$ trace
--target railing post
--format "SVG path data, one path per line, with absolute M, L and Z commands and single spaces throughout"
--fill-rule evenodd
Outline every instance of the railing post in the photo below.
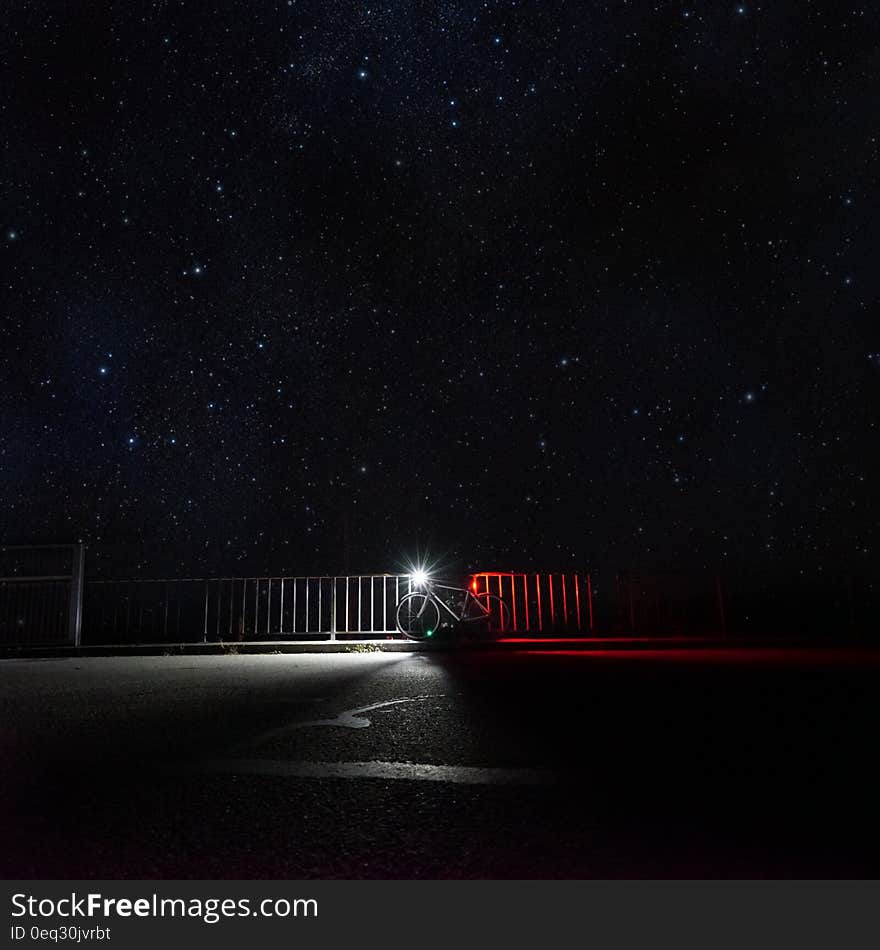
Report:
M 72 559 L 70 589 L 68 635 L 72 645 L 77 647 L 81 645 L 82 611 L 84 572 L 84 543 L 79 543 L 72 546 Z
M 337 624 L 336 604 L 337 592 L 337 578 L 333 577 L 331 580 L 331 623 L 330 636 L 331 640 L 336 640 Z

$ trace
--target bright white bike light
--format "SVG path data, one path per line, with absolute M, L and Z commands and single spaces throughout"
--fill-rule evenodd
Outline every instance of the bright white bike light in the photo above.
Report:
M 410 579 L 413 585 L 417 587 L 423 586 L 428 582 L 429 577 L 428 573 L 423 569 L 416 569 L 410 575 Z

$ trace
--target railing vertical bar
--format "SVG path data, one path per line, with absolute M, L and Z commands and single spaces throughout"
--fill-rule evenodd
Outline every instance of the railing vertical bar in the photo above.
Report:
M 284 601 L 284 591 L 285 577 L 280 577 L 280 597 L 279 620 L 279 635 L 283 635 L 284 631 L 283 617 Z
M 84 545 L 81 543 L 73 546 L 71 553 L 72 561 L 71 565 L 70 596 L 69 637 L 74 646 L 80 646 L 81 640 L 82 612 L 82 604 L 84 584 Z
M 517 622 L 516 601 L 516 574 L 511 573 L 510 577 L 512 612 L 512 631 L 516 632 L 518 628 Z
M 331 640 L 336 640 L 337 624 L 337 576 L 332 576 L 331 581 Z
M 567 600 L 566 577 L 566 573 L 560 575 L 562 587 L 563 609 L 564 625 L 567 632 L 569 623 L 568 619 Z
M 503 603 L 503 584 L 502 586 L 503 578 L 499 572 L 498 579 L 498 594 L 499 598 Z M 500 625 L 500 632 L 505 633 L 504 614 L 503 608 L 499 608 L 500 619 L 499 617 Z
M 239 619 L 239 629 L 238 633 L 239 639 L 243 640 L 246 632 L 246 620 L 247 598 L 246 594 L 247 586 L 247 579 L 243 578 L 242 596 L 241 605 L 241 615 Z
M 272 605 L 272 578 L 269 576 L 268 583 L 267 603 L 266 620 L 266 632 L 267 638 L 270 634 L 271 609 Z
M 582 628 L 581 613 L 580 598 L 579 579 L 578 574 L 574 573 L 574 584 L 575 602 L 576 614 L 577 630 L 580 632 Z
M 540 574 L 535 574 L 537 594 L 538 625 L 539 632 L 543 632 L 543 623 L 542 606 L 541 591 Z
M 254 638 L 256 639 L 259 634 L 259 602 L 260 578 L 255 578 L 255 594 L 254 605 L 255 609 L 254 632 Z

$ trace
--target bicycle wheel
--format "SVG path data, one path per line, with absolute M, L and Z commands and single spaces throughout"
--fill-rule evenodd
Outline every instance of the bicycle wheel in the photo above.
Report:
M 483 592 L 472 595 L 486 612 L 489 631 L 498 636 L 510 631 L 510 611 L 508 605 L 497 595 L 487 592 Z
M 433 636 L 437 630 L 440 620 L 440 614 L 438 606 L 427 594 L 420 592 L 414 592 L 405 596 L 398 604 L 396 615 L 397 629 L 408 638 L 414 640 L 422 640 Z

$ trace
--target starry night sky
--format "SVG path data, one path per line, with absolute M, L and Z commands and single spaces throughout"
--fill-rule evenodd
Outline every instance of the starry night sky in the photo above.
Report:
M 341 0 L 110 3 L 9 1 L 0 42 L 0 492 L 0 539 L 6 542 L 85 540 L 91 575 L 393 571 L 419 548 L 460 567 L 565 569 L 760 566 L 786 571 L 870 564 L 876 553 L 880 335 L 877 324 L 880 23 L 870 4 L 776 3 L 348 3 Z

